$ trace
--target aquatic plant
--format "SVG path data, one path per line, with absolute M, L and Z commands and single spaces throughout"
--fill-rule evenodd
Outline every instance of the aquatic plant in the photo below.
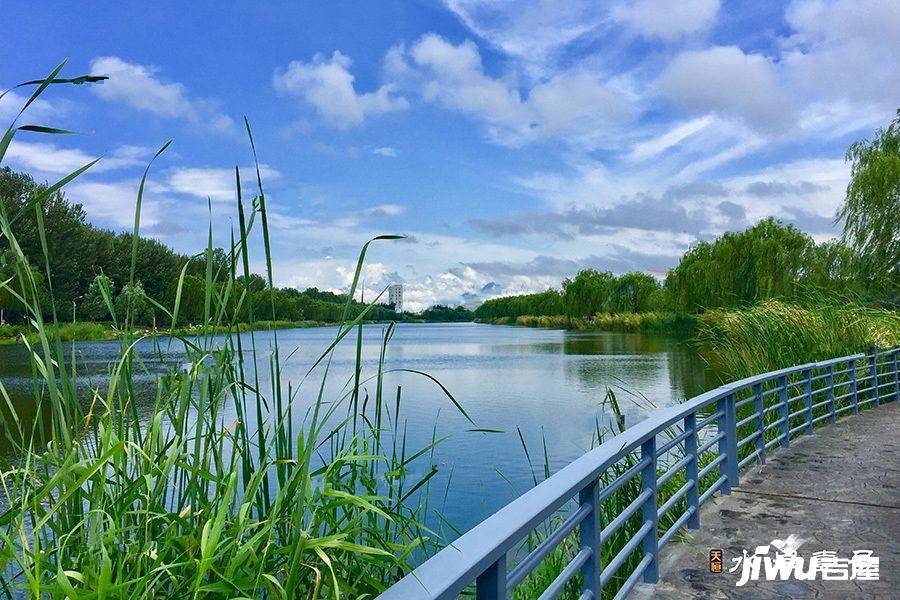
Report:
M 743 310 L 710 310 L 699 316 L 697 336 L 702 355 L 726 381 L 776 369 L 866 351 L 872 344 L 886 349 L 900 344 L 900 315 L 894 312 L 851 304 L 838 304 L 822 302 L 806 306 L 771 300 Z
M 384 349 L 394 330 L 386 325 L 376 373 L 363 373 L 361 324 L 372 305 L 348 318 L 368 245 L 398 236 L 380 236 L 363 245 L 335 339 L 294 382 L 286 381 L 285 356 L 273 331 L 274 345 L 263 350 L 238 314 L 244 309 L 256 323 L 249 287 L 250 232 L 260 227 L 270 290 L 273 277 L 266 198 L 258 167 L 254 195 L 246 198 L 235 169 L 235 201 L 238 227 L 228 251 L 227 269 L 214 266 L 211 225 L 207 236 L 203 321 L 186 336 L 178 331 L 184 268 L 171 306 L 146 298 L 171 326 L 168 343 L 180 346 L 188 357 L 182 365 L 167 364 L 161 340 L 149 340 L 137 327 L 133 303 L 115 303 L 109 289 L 101 289 L 121 349 L 102 385 L 87 386 L 79 376 L 77 360 L 62 345 L 63 312 L 51 304 L 51 320 L 44 321 L 43 281 L 52 281 L 46 243 L 43 265 L 29 265 L 12 228 L 25 211 L 35 210 L 40 237 L 45 239 L 40 202 L 91 167 L 95 160 L 35 194 L 18 213 L 9 215 L 0 201 L 0 240 L 12 253 L 12 276 L 0 281 L 0 288 L 16 297 L 26 311 L 30 330 L 19 339 L 27 346 L 33 371 L 34 422 L 20 420 L 1 381 L 2 430 L 15 452 L 0 459 L 3 512 L 0 516 L 0 593 L 8 597 L 270 597 L 275 598 L 372 597 L 440 541 L 424 525 L 428 484 L 436 472 L 431 456 L 438 440 L 416 450 L 407 447 L 400 389 L 389 394 L 385 382 Z M 337 391 L 328 396 L 332 355 L 339 344 L 356 331 L 356 364 Z M 22 85 L 35 88 L 23 111 L 52 85 L 92 83 L 97 77 L 61 78 L 62 63 L 47 78 Z M 0 162 L 16 133 L 58 134 L 63 130 L 14 123 L 0 141 Z M 137 191 L 133 237 L 139 239 L 143 190 L 151 170 L 148 164 Z M 164 371 L 148 394 L 137 380 L 151 363 Z M 466 412 L 444 388 L 438 388 L 466 418 Z M 244 121 L 255 161 L 256 152 L 249 124 Z M 138 243 L 134 244 L 131 259 L 132 284 Z M 272 320 L 275 308 L 262 307 Z

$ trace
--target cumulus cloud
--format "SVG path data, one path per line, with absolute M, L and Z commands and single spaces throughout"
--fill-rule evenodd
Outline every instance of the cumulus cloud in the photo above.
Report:
M 24 114 L 30 119 L 41 120 L 58 116 L 67 111 L 68 107 L 64 102 L 57 101 L 52 103 L 42 98 L 37 98 L 28 108 Z M 17 93 L 14 91 L 7 91 L 0 99 L 0 119 L 6 121 L 10 121 L 17 116 L 19 112 L 27 101 L 28 97 Z
M 63 148 L 51 143 L 29 142 L 14 139 L 8 149 L 4 158 L 20 168 L 33 173 L 59 175 L 68 174 L 99 157 L 74 148 Z M 149 149 L 135 146 L 122 146 L 106 157 L 102 157 L 100 162 L 91 167 L 91 173 L 115 170 L 135 166 L 144 165 L 151 154 Z
M 614 20 L 624 25 L 637 34 L 649 38 L 656 38 L 666 41 L 673 41 L 686 35 L 707 29 L 714 23 L 720 4 L 719 0 L 682 0 L 678 2 L 671 2 L 667 0 L 635 0 L 628 2 L 619 2 L 612 7 L 611 14 Z
M 776 71 L 771 60 L 759 54 L 748 54 L 736 46 L 717 46 L 703 50 L 691 50 L 680 53 L 668 65 L 657 82 L 659 90 L 681 108 L 688 112 L 703 114 L 713 112 L 725 117 L 739 119 L 755 129 L 772 133 L 787 123 L 791 113 L 790 99 L 778 83 Z
M 791 3 L 785 13 L 785 19 L 794 32 L 784 43 L 784 63 L 791 81 L 808 95 L 833 100 L 846 99 L 857 103 L 878 105 L 884 110 L 893 110 L 900 95 L 900 79 L 897 75 L 897 65 L 900 61 L 900 3 L 890 0 L 802 0 Z
M 96 57 L 91 64 L 91 73 L 108 75 L 109 79 L 101 84 L 92 85 L 90 89 L 99 97 L 108 101 L 125 103 L 135 109 L 162 117 L 182 119 L 216 132 L 229 133 L 234 130 L 234 123 L 232 119 L 219 111 L 217 102 L 209 99 L 190 97 L 184 85 L 178 82 L 167 82 L 158 77 L 159 69 L 152 66 L 130 63 L 116 56 Z
M 455 44 L 431 32 L 421 37 L 409 49 L 399 46 L 391 50 L 386 59 L 387 74 L 407 87 L 417 89 L 425 100 L 462 113 L 483 123 L 491 140 L 508 145 L 516 146 L 540 138 L 596 138 L 612 126 L 620 124 L 631 117 L 630 107 L 621 97 L 609 89 L 591 72 L 576 70 L 562 71 L 532 86 L 526 95 L 519 92 L 514 76 L 493 76 L 486 71 L 477 46 L 468 40 Z
M 115 228 L 122 228 L 134 226 L 134 212 L 138 188 L 137 181 L 123 181 L 105 182 L 77 180 L 65 188 L 69 200 L 83 205 L 90 221 Z M 162 200 L 159 195 L 145 192 L 141 207 L 141 222 L 143 227 L 154 228 L 164 221 L 165 213 L 161 204 Z
M 396 95 L 394 86 L 390 84 L 383 85 L 373 92 L 358 93 L 355 87 L 355 77 L 350 71 L 352 60 L 340 52 L 336 51 L 329 57 L 317 53 L 310 62 L 294 60 L 285 69 L 276 71 L 273 77 L 273 84 L 277 91 L 300 97 L 313 106 L 321 117 L 339 129 L 346 129 L 363 124 L 367 117 L 406 109 L 410 105 L 404 98 Z
M 231 201 L 236 199 L 235 169 L 211 168 L 179 167 L 169 171 L 166 181 L 167 189 L 173 192 L 205 199 L 208 197 L 218 201 Z M 256 193 L 257 185 L 254 167 L 246 167 L 241 169 L 242 188 L 249 191 L 246 196 L 251 196 Z M 280 172 L 265 164 L 260 164 L 260 174 L 264 181 L 268 179 L 274 179 L 280 176 Z

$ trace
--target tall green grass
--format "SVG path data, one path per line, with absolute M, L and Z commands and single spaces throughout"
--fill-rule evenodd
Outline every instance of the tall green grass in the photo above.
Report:
M 835 304 L 825 303 L 803 306 L 771 300 L 743 310 L 711 310 L 700 315 L 697 336 L 702 355 L 725 380 L 733 380 L 776 369 L 865 351 L 872 345 L 888 348 L 900 345 L 900 316 L 895 312 L 869 308 L 852 304 Z
M 9 215 L 0 201 L 0 238 L 16 256 L 14 277 L 0 283 L 28 308 L 29 332 L 22 338 L 31 356 L 36 420 L 20 420 L 1 381 L 3 432 L 15 450 L 0 463 L 0 595 L 71 598 L 136 597 L 263 597 L 276 598 L 373 597 L 436 545 L 438 536 L 423 526 L 429 482 L 436 472 L 431 455 L 438 440 L 418 449 L 407 448 L 400 388 L 391 393 L 385 386 L 384 348 L 394 329 L 387 325 L 376 372 L 363 373 L 361 324 L 372 305 L 352 320 L 345 318 L 337 327 L 334 340 L 298 379 L 285 384 L 283 355 L 274 331 L 275 346 L 262 351 L 252 330 L 244 336 L 236 317 L 250 296 L 239 275 L 249 275 L 250 233 L 261 229 L 269 283 L 273 278 L 265 195 L 257 167 L 257 189 L 247 198 L 235 170 L 235 204 L 238 228 L 232 234 L 229 270 L 216 272 L 212 260 L 212 227 L 207 238 L 204 322 L 188 336 L 178 334 L 183 269 L 173 306 L 154 305 L 172 319 L 171 342 L 184 350 L 188 359 L 178 367 L 166 363 L 161 345 L 135 329 L 131 312 L 117 313 L 107 289 L 105 294 L 121 349 L 103 385 L 87 388 L 80 379 L 75 358 L 63 349 L 56 306 L 49 321 L 43 319 L 37 278 L 16 240 L 13 225 L 22 215 Z M 358 334 L 354 373 L 330 374 L 333 352 L 354 330 Z M 62 79 L 60 65 L 46 79 L 27 83 L 35 89 L 25 108 L 52 85 L 89 82 L 96 78 Z M 13 124 L 0 141 L 0 162 L 14 135 L 23 132 L 54 134 L 62 130 Z M 156 360 L 165 371 L 149 394 L 137 384 L 137 376 Z M 150 166 L 140 179 L 133 233 L 139 235 L 142 197 Z M 353 298 L 369 242 L 362 248 L 348 298 Z M 31 200 L 42 239 L 41 201 L 49 195 L 44 191 Z M 47 188 L 52 193 L 91 167 L 90 163 Z M 465 415 L 461 406 L 441 387 L 451 403 Z M 43 278 L 53 281 L 45 260 Z M 247 132 L 255 159 L 256 152 L 248 123 Z
M 697 322 L 696 316 L 669 312 L 647 312 L 645 313 L 599 313 L 590 318 L 578 317 L 571 317 L 564 315 L 523 315 L 515 318 L 509 317 L 502 317 L 492 320 L 491 324 L 514 324 L 519 326 L 579 330 L 592 330 L 630 332 L 649 332 L 672 333 L 692 332 Z

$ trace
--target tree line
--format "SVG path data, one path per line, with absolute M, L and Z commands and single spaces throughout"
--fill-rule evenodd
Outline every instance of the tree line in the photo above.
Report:
M 182 269 L 185 273 L 181 288 L 179 324 L 196 324 L 204 319 L 207 261 L 222 280 L 231 268 L 231 257 L 221 248 L 214 248 L 208 262 L 207 251 L 190 258 L 153 239 L 138 237 L 134 283 L 130 283 L 133 235 L 96 228 L 89 223 L 83 205 L 69 202 L 62 192 L 55 192 L 35 209 L 26 210 L 14 225 L 13 231 L 41 289 L 42 305 L 48 316 L 54 305 L 63 320 L 110 321 L 114 313 L 123 314 L 128 306 L 138 324 L 168 326 L 166 314 L 153 305 L 173 306 Z M 235 277 L 235 284 L 248 291 L 237 321 L 248 321 L 252 310 L 256 318 L 293 321 L 339 322 L 345 309 L 347 296 L 311 287 L 303 291 L 288 287 L 270 290 L 266 279 L 260 274 Z M 5 167 L 0 170 L 0 208 L 8 215 L 17 215 L 43 186 L 27 174 Z M 378 304 L 369 309 L 366 318 L 373 321 L 402 320 L 450 321 L 472 320 L 471 312 L 462 307 L 434 306 L 419 315 L 397 313 L 392 306 Z M 26 314 L 12 290 L 0 288 L 0 308 L 7 323 L 20 323 Z M 0 282 L 12 277 L 15 262 L 6 237 L 0 239 Z M 350 305 L 350 317 L 355 318 L 367 305 L 354 300 Z M 42 246 L 45 242 L 49 264 L 45 265 Z M 38 218 L 42 221 L 46 235 L 41 238 Z M 229 314 L 235 315 L 237 307 L 229 306 Z M 44 276 L 49 266 L 50 280 Z

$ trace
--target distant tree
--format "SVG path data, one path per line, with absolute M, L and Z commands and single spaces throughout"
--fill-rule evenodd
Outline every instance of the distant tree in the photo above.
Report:
M 90 285 L 81 302 L 79 315 L 82 320 L 95 321 L 105 321 L 110 319 L 111 317 L 107 303 L 104 297 L 104 289 L 110 296 L 110 298 L 115 298 L 113 283 L 109 277 L 101 273 L 94 278 Z
M 3 314 L 3 320 L 8 323 L 21 323 L 28 315 L 28 308 L 17 298 L 24 295 L 30 304 L 36 299 L 38 305 L 46 309 L 49 305 L 49 298 L 45 288 L 43 276 L 37 268 L 16 256 L 12 250 L 0 251 L 0 284 L 4 284 L 0 289 L 0 310 Z
M 653 276 L 645 273 L 633 272 L 618 277 L 615 279 L 604 307 L 607 312 L 629 312 L 636 313 L 647 312 L 654 309 L 653 302 L 658 301 L 655 295 L 662 289 L 659 283 Z
M 814 247 L 814 241 L 809 236 L 790 225 L 786 225 L 772 218 L 766 218 L 743 232 L 727 232 L 712 242 L 701 242 L 686 252 L 677 266 L 668 273 L 665 283 L 672 308 L 677 311 L 696 312 L 706 308 L 747 306 L 767 298 L 793 298 L 802 287 L 802 279 L 809 270 L 810 249 Z
M 615 277 L 609 272 L 599 272 L 593 269 L 585 269 L 580 272 L 572 279 L 563 280 L 563 300 L 566 314 L 571 317 L 588 317 L 602 310 L 607 300 L 615 282 Z
M 123 286 L 116 300 L 115 306 L 118 320 L 123 321 L 130 315 L 131 323 L 150 325 L 153 321 L 153 311 L 152 306 L 149 302 L 140 280 Z
M 879 275 L 887 274 L 893 286 L 897 286 L 900 279 L 900 109 L 896 117 L 885 129 L 879 129 L 873 140 L 860 140 L 851 145 L 845 157 L 851 163 L 851 176 L 844 203 L 838 211 L 838 217 L 844 221 L 844 239 L 856 249 L 869 276 L 878 280 Z

